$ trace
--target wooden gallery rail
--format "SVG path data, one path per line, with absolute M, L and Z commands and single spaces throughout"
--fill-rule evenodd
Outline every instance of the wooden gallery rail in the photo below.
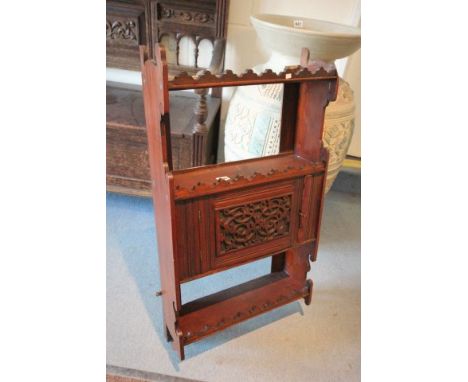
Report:
M 309 260 L 316 260 L 324 193 L 324 185 L 328 155 L 322 144 L 322 134 L 325 106 L 336 97 L 338 78 L 334 65 L 328 66 L 328 70 L 316 62 L 288 69 L 278 74 L 268 71 L 258 75 L 250 71 L 238 76 L 229 71 L 216 76 L 206 72 L 196 78 L 182 73 L 169 82 L 164 47 L 156 46 L 155 59 L 149 58 L 144 47 L 139 51 L 142 64 L 143 91 L 159 255 L 165 330 L 167 337 L 183 361 L 185 346 L 242 321 L 304 297 L 306 305 L 311 303 L 312 281 L 305 278 L 310 268 Z M 169 92 L 173 90 L 266 84 L 284 83 L 280 154 L 267 157 L 173 171 L 171 152 Z M 181 300 L 180 284 L 268 256 L 272 256 L 271 273 L 248 282 L 184 304 Z

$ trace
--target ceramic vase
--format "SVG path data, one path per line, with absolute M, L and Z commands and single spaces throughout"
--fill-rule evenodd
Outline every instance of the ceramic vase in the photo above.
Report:
M 281 114 L 283 99 L 283 85 L 279 84 L 239 87 L 235 92 L 230 102 L 225 125 L 225 132 L 224 151 L 225 161 L 232 161 L 277 154 L 279 150 L 279 142 L 281 123 Z M 330 57 L 337 54 L 333 49 L 333 41 L 329 41 L 324 46 L 320 36 L 312 35 L 283 26 L 279 24 L 296 23 L 298 20 L 280 16 L 263 15 L 267 18 L 253 17 L 252 21 L 260 37 L 272 51 L 268 62 L 253 68 L 256 72 L 261 72 L 268 68 L 280 73 L 286 66 L 297 65 L 300 61 L 300 49 L 294 49 L 302 45 L 309 48 L 311 52 L 311 59 L 325 59 L 331 62 Z M 329 165 L 326 186 L 327 193 L 341 168 L 350 144 L 354 128 L 354 115 L 355 105 L 352 91 L 348 83 L 340 78 L 337 99 L 328 105 L 325 116 L 323 140 L 330 153 Z M 314 27 L 318 24 L 323 29 L 322 22 L 311 20 L 316 23 L 308 23 Z M 336 28 L 337 24 L 323 23 L 330 29 Z M 292 44 L 290 38 L 296 37 L 295 44 Z M 318 46 L 321 47 L 317 53 L 313 48 Z M 328 46 L 333 53 L 326 52 Z

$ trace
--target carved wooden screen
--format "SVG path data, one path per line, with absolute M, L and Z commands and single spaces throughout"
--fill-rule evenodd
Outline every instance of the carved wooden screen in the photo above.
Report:
M 195 71 L 198 67 L 199 47 L 201 40 L 208 39 L 213 45 L 213 55 L 217 54 L 215 45 L 217 40 L 225 38 L 228 6 L 228 0 L 113 0 L 107 1 L 106 30 L 107 66 L 133 70 L 140 70 L 138 45 L 144 45 L 148 47 L 150 56 L 153 56 L 153 47 L 155 43 L 159 43 L 164 36 L 170 36 L 175 40 L 177 48 L 177 58 L 175 63 L 169 67 L 171 71 Z M 178 62 L 180 41 L 185 37 L 191 38 L 195 46 L 194 53 L 194 67 L 179 67 Z
M 170 63 L 169 68 L 171 72 L 178 71 L 192 71 L 189 69 L 199 68 L 198 60 L 199 56 L 199 49 L 201 41 L 206 40 L 210 41 L 214 48 L 216 39 L 224 38 L 226 33 L 226 1 L 206 0 L 196 2 L 184 0 L 175 0 L 171 1 L 163 0 L 158 0 L 152 3 L 152 14 L 156 15 L 152 28 L 152 34 L 154 41 L 162 42 L 163 37 L 167 36 L 173 39 L 176 45 L 175 54 L 175 63 Z M 180 64 L 180 46 L 183 38 L 187 38 L 193 41 L 194 48 L 191 53 L 194 64 L 192 68 Z M 168 51 L 167 45 L 165 50 Z

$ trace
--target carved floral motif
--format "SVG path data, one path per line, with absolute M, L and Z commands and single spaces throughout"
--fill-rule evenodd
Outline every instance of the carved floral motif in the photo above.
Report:
M 220 242 L 221 253 L 225 253 L 234 250 L 245 248 L 249 246 L 272 240 L 287 235 L 290 228 L 291 200 L 291 194 L 279 197 L 259 201 L 239 206 L 225 208 L 218 211 L 221 237 Z
M 131 20 L 106 20 L 106 39 L 118 40 L 116 39 L 124 40 L 137 41 L 137 25 L 135 21 Z
M 196 24 L 214 24 L 214 15 L 210 13 L 195 12 L 182 10 L 173 9 L 165 7 L 161 7 L 161 19 L 172 19 L 176 21 L 191 23 Z

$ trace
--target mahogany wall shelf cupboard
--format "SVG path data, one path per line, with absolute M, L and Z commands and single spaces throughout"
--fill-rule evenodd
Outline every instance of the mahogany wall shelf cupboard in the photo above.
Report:
M 149 55 L 153 56 L 153 44 L 161 42 L 169 46 L 173 45 L 175 50 L 172 62 L 168 64 L 169 74 L 173 76 L 183 71 L 195 74 L 202 69 L 201 51 L 200 46 L 210 40 L 213 47 L 210 56 L 208 48 L 205 52 L 212 58 L 208 68 L 215 73 L 223 71 L 228 0 L 106 0 L 106 49 L 107 67 L 131 70 L 140 70 L 139 45 L 148 46 Z M 151 196 L 151 185 L 141 87 L 109 82 L 107 86 L 106 144 L 107 172 L 106 182 L 108 191 L 143 196 Z M 216 162 L 216 158 L 221 101 L 219 92 L 208 93 L 206 88 L 197 93 L 175 92 L 171 93 L 172 127 L 173 168 L 178 169 Z M 183 63 L 180 46 L 184 40 L 192 40 L 193 48 L 190 52 L 191 61 Z
M 326 69 L 318 63 L 288 69 L 278 75 L 268 70 L 259 76 L 250 70 L 239 76 L 229 71 L 217 76 L 207 72 L 194 77 L 184 73 L 169 81 L 164 48 L 156 46 L 154 59 L 149 58 L 145 49 L 141 48 L 144 103 L 156 224 L 165 330 L 167 338 L 183 360 L 185 346 L 242 321 L 291 302 L 303 298 L 306 304 L 311 303 L 312 281 L 306 278 L 312 261 L 316 258 L 324 194 L 324 185 L 328 156 L 322 145 L 322 132 L 325 106 L 336 97 L 338 78 L 334 67 Z M 169 92 L 178 90 L 266 84 L 284 83 L 280 154 L 272 156 L 174 171 L 171 152 L 170 115 Z M 268 256 L 272 256 L 271 274 L 187 303 L 181 300 L 181 284 L 201 277 Z

